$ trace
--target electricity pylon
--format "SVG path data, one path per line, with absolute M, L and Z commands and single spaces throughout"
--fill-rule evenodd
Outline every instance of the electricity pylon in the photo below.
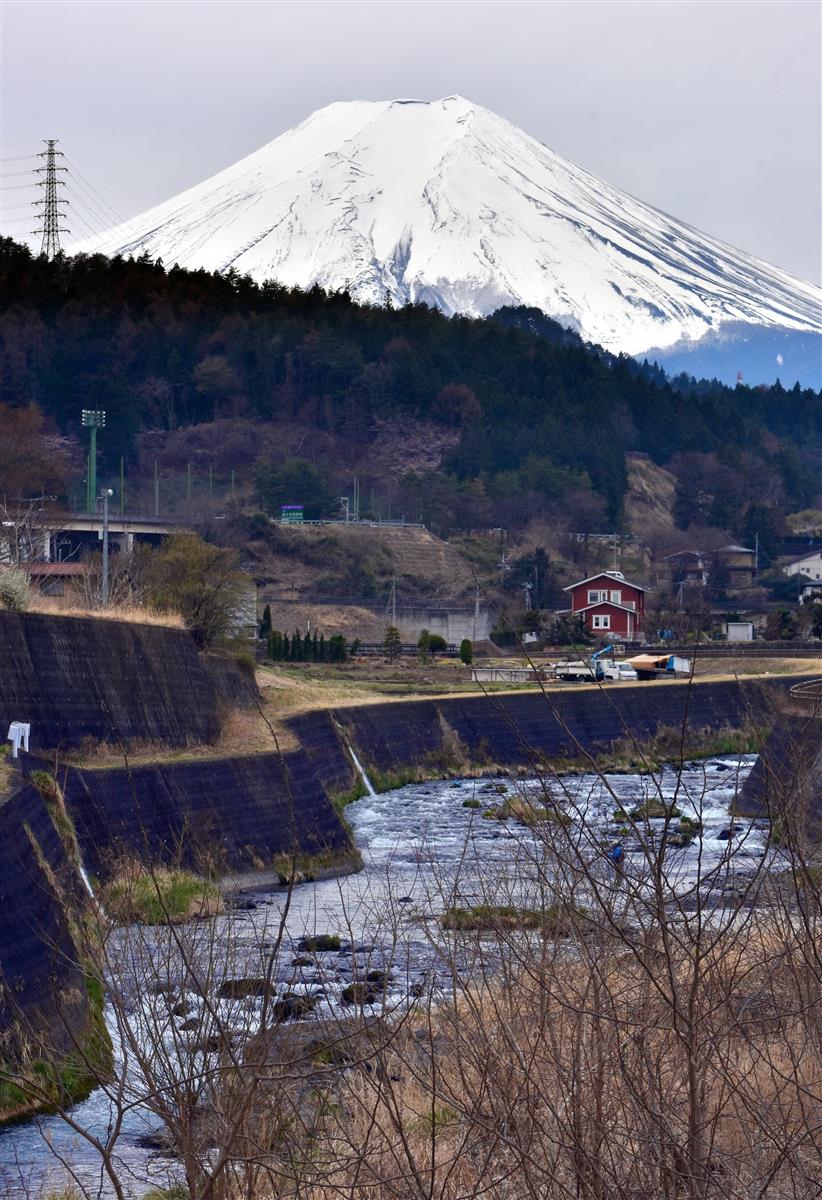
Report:
M 35 168 L 35 174 L 44 174 L 44 179 L 36 181 L 38 186 L 44 189 L 44 198 L 33 203 L 41 209 L 40 215 L 41 227 L 31 232 L 42 235 L 41 253 L 50 259 L 61 253 L 60 233 L 69 233 L 69 229 L 61 226 L 60 222 L 64 215 L 61 206 L 67 204 L 67 200 L 59 196 L 58 187 L 66 185 L 57 173 L 68 169 L 56 164 L 56 158 L 63 153 L 55 150 L 57 139 L 49 139 L 45 141 L 47 149 L 37 156 L 45 158 L 45 167 Z

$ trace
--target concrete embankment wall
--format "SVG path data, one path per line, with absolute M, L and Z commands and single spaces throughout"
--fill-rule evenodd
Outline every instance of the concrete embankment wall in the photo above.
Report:
M 127 856 L 151 863 L 174 863 L 224 874 L 268 868 L 280 854 L 342 855 L 351 849 L 351 839 L 305 753 L 294 752 L 281 756 L 274 754 L 153 764 L 126 769 L 60 770 L 60 780 L 87 868 L 100 877 L 107 876 L 119 857 Z M 353 774 L 350 769 L 346 787 L 353 787 Z
M 83 897 L 81 881 L 40 793 L 34 787 L 23 785 L 0 805 L 0 1033 L 2 1040 L 0 1059 L 6 1066 L 40 1058 L 54 1065 L 82 1044 L 91 1017 L 88 992 L 71 931 L 70 915 Z
M 616 741 L 633 736 L 641 743 L 664 728 L 679 729 L 686 721 L 691 739 L 708 731 L 770 723 L 772 689 L 753 683 L 718 682 L 688 685 L 647 684 L 609 689 L 592 689 L 394 702 L 303 714 L 288 722 L 302 747 L 291 753 L 183 761 L 101 769 L 62 768 L 59 777 L 86 862 L 92 872 L 104 877 L 118 857 L 129 855 L 153 862 L 179 862 L 224 873 L 267 868 L 275 856 L 296 850 L 305 854 L 343 853 L 351 843 L 330 797 L 351 791 L 357 781 L 346 742 L 352 744 L 370 772 L 388 779 L 416 770 L 428 775 L 447 774 L 464 766 L 528 766 L 543 758 L 573 758 L 583 752 L 608 752 Z
M 789 812 L 797 828 L 808 833 L 818 842 L 822 836 L 822 717 L 784 715 L 778 720 L 751 772 L 745 781 L 735 804 L 736 811 L 745 816 L 779 819 Z
M 182 630 L 116 621 L 0 610 L 0 722 L 6 730 L 13 719 L 31 724 L 32 750 L 76 746 L 89 738 L 100 741 L 154 741 L 171 746 L 214 741 L 219 733 L 221 708 L 254 701 L 255 686 L 232 662 L 200 655 L 189 634 Z
M 544 758 L 575 758 L 581 753 L 609 752 L 616 741 L 632 737 L 641 743 L 664 729 L 680 730 L 686 724 L 691 743 L 702 732 L 741 728 L 753 724 L 769 726 L 773 719 L 773 701 L 783 690 L 778 683 L 719 681 L 693 684 L 659 682 L 609 688 L 522 693 L 378 704 L 305 714 L 289 721 L 326 788 L 342 790 L 349 757 L 335 726 L 342 728 L 368 769 L 391 777 L 417 765 L 435 773 L 440 763 L 446 770 L 455 768 L 461 759 L 474 767 L 490 764 L 527 767 Z

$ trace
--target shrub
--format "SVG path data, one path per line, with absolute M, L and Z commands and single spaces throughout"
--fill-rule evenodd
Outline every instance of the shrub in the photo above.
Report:
M 459 652 L 461 661 L 466 665 L 471 665 L 473 661 L 473 644 L 471 640 L 467 638 L 461 640 Z
M 28 609 L 30 601 L 29 583 L 27 575 L 19 567 L 7 567 L 0 570 L 0 606 L 12 611 L 22 612 Z
M 177 533 L 167 539 L 161 548 L 147 556 L 144 571 L 144 580 L 148 600 L 158 609 L 178 611 L 199 647 L 207 647 L 227 636 L 235 623 L 243 602 L 246 588 L 244 576 L 238 571 L 236 552 L 208 544 L 195 534 Z

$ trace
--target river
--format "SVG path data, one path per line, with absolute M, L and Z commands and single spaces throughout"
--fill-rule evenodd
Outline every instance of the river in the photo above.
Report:
M 317 1016 L 346 1012 L 340 998 L 346 985 L 369 969 L 391 969 L 387 1004 L 398 1005 L 424 990 L 446 984 L 454 967 L 440 958 L 432 920 L 451 904 L 518 901 L 545 867 L 538 834 L 520 822 L 483 819 L 483 812 L 514 794 L 538 790 L 535 781 L 477 780 L 421 783 L 361 799 L 346 810 L 365 865 L 359 874 L 294 887 L 274 976 L 280 991 L 314 996 Z M 729 804 L 755 759 L 745 756 L 689 764 L 679 776 L 668 768 L 659 775 L 574 776 L 556 781 L 551 788 L 576 828 L 594 831 L 601 859 L 615 835 L 614 809 L 632 807 L 655 795 L 676 802 L 681 812 L 701 819 L 702 834 L 671 858 L 674 887 L 686 894 L 699 876 L 722 864 L 741 881 L 758 868 L 765 850 L 766 833 L 754 823 L 737 820 L 730 832 Z M 96 1152 L 58 1116 L 48 1116 L 0 1130 L 0 1192 L 10 1198 L 35 1196 L 48 1184 L 65 1183 L 68 1163 L 90 1196 L 109 1196 Z M 207 943 L 213 978 L 243 978 L 263 974 L 284 913 L 286 892 L 243 893 L 224 916 L 184 929 L 197 955 Z M 138 1013 L 168 1002 L 139 977 L 149 954 L 157 980 L 164 976 L 179 1006 L 179 1017 L 195 1026 L 203 998 L 178 969 L 167 931 L 141 929 L 137 943 L 126 932 L 113 940 L 123 990 Z M 175 1162 L 151 1142 L 157 1119 L 138 1103 L 126 1114 L 116 1150 L 117 1170 L 135 1199 L 154 1186 L 167 1186 L 175 1177 Z M 105 1090 L 99 1089 L 71 1111 L 79 1127 L 105 1139 L 113 1108 Z M 303 936 L 330 933 L 341 936 L 341 949 L 320 953 L 300 951 Z M 634 838 L 624 836 L 625 872 L 643 871 L 643 859 Z M 232 1003 L 253 1029 L 254 1000 L 219 1000 L 230 1020 Z M 106 1016 L 116 1049 L 121 1043 L 111 1005 Z

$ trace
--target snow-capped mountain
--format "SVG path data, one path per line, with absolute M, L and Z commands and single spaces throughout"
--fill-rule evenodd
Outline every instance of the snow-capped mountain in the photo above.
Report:
M 424 301 L 452 314 L 486 315 L 505 305 L 532 305 L 610 350 L 635 354 L 701 338 L 725 323 L 805 332 L 822 330 L 822 290 L 716 240 L 606 184 L 493 113 L 456 95 L 434 102 L 404 101 L 333 103 L 221 173 L 72 250 L 161 257 L 165 264 L 238 272 L 291 285 L 348 290 L 357 301 L 373 303 Z

